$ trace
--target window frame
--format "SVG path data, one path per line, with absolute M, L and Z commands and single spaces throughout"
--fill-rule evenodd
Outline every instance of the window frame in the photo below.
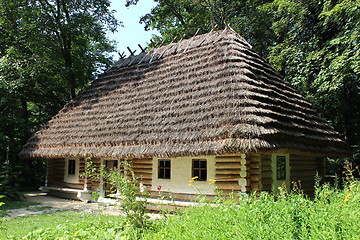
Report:
M 286 156 L 282 155 L 277 155 L 276 158 L 276 180 L 286 180 L 287 178 L 287 160 Z
M 76 160 L 72 159 L 68 159 L 67 170 L 67 174 L 70 175 L 75 175 L 76 173 Z
M 171 179 L 171 159 L 158 159 L 158 179 Z M 166 166 L 166 163 L 169 163 L 169 166 Z M 164 163 L 162 167 L 161 161 L 162 162 Z
M 192 177 L 194 180 L 201 181 L 207 181 L 208 170 L 207 167 L 207 159 L 192 159 Z M 205 167 L 202 167 L 202 162 L 205 162 Z M 195 171 L 198 171 L 199 174 L 197 175 L 196 176 Z M 203 171 L 205 171 L 205 176 L 203 176 Z M 195 167 L 195 165 L 198 165 L 198 167 Z M 198 164 L 195 163 L 198 162 Z M 197 179 L 194 179 L 195 178 Z
M 79 172 L 80 164 L 80 159 L 75 158 L 71 158 L 67 159 L 66 157 L 65 161 L 64 176 L 64 182 L 69 183 L 79 183 L 80 181 L 80 176 Z M 71 172 L 74 170 L 74 173 Z M 70 168 L 72 169 L 70 172 Z

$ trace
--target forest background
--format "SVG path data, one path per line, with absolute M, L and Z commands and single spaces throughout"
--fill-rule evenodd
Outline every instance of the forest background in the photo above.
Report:
M 158 4 L 138 21 L 144 24 L 145 30 L 155 29 L 160 33 L 153 37 L 147 48 L 155 47 L 198 34 L 207 33 L 214 28 L 223 29 L 228 25 L 250 42 L 255 50 L 272 64 L 284 77 L 287 81 L 312 103 L 317 112 L 346 139 L 352 151 L 352 156 L 347 159 L 329 159 L 331 173 L 339 171 L 345 162 L 352 161 L 359 166 L 360 160 L 359 134 L 360 112 L 360 0 L 246 0 L 242 1 L 220 0 L 153 0 Z M 121 25 L 121 19 L 115 19 L 109 0 L 0 0 L 0 193 L 5 194 L 19 187 L 23 190 L 32 190 L 44 183 L 45 163 L 40 159 L 19 159 L 17 155 L 32 133 L 38 130 L 71 99 L 87 86 L 102 72 L 114 63 L 113 55 L 115 43 L 107 38 L 107 33 L 116 31 Z M 122 0 L 127 7 L 136 8 L 139 0 Z

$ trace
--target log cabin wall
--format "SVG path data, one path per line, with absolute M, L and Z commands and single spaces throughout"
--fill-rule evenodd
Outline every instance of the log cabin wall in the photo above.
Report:
M 248 170 L 249 168 L 250 190 L 251 191 L 258 191 L 262 189 L 261 182 L 261 155 L 258 153 L 252 153 L 248 155 L 247 154 L 247 158 L 249 163 Z
M 272 179 L 273 174 L 272 169 L 271 155 L 269 154 L 261 154 L 261 163 L 260 167 L 261 185 L 261 190 L 264 191 L 272 191 L 273 181 L 273 177 Z
M 132 165 L 132 169 L 135 175 L 136 176 L 140 178 L 140 182 L 146 186 L 151 186 L 152 182 L 152 177 L 153 159 L 151 158 L 134 158 L 136 159 L 131 159 L 130 164 Z
M 215 173 L 216 185 L 217 189 L 222 192 L 226 195 L 230 193 L 235 191 L 248 192 L 250 189 L 250 184 L 249 175 L 247 169 L 247 162 L 245 154 L 238 154 L 240 155 L 235 155 L 215 156 Z
M 65 171 L 65 159 L 50 159 L 47 161 L 48 175 L 48 186 L 51 187 L 59 187 L 77 189 L 83 189 L 83 184 L 84 182 L 80 180 L 79 183 L 68 183 L 64 181 Z
M 317 171 L 322 178 L 325 171 L 325 166 L 323 158 L 319 158 L 319 157 L 299 155 L 291 154 L 290 157 L 290 177 L 291 181 L 298 182 L 300 179 L 300 185 L 301 189 L 310 194 L 313 193 L 316 173 Z
M 129 160 L 128 160 L 131 165 L 135 175 L 136 176 L 140 178 L 140 182 L 144 184 L 146 186 L 151 186 L 152 178 L 152 158 L 137 158 Z M 101 185 L 106 184 L 100 180 L 97 180 L 89 178 L 88 180 L 87 178 L 87 188 L 90 190 L 95 191 L 99 191 L 103 194 L 108 193 L 110 193 L 110 186 L 103 186 Z M 102 163 L 103 165 L 105 160 L 104 160 L 97 158 L 95 158 L 91 160 L 93 164 L 93 167 L 99 169 Z M 82 158 L 82 161 L 80 161 L 80 173 L 84 173 L 85 171 L 85 162 Z M 84 185 L 84 178 L 80 178 L 80 182 Z M 117 160 L 115 159 L 110 159 L 113 160 Z M 126 161 L 124 160 L 119 160 L 122 161 Z
M 100 186 L 100 180 L 88 178 L 87 181 L 87 188 L 90 190 L 95 191 L 99 191 L 103 189 Z M 92 160 L 91 158 L 92 166 L 98 169 L 100 168 L 101 162 L 100 158 L 93 158 Z
M 58 187 L 62 184 L 64 183 L 65 162 L 65 159 L 48 159 L 47 162 L 47 172 L 48 186 L 51 187 Z

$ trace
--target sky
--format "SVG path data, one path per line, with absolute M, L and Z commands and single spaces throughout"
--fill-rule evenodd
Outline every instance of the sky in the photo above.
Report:
M 140 0 L 137 5 L 134 5 L 127 8 L 125 6 L 126 0 L 112 0 L 111 9 L 116 10 L 115 16 L 117 20 L 121 21 L 125 27 L 118 27 L 118 30 L 114 34 L 110 33 L 108 35 L 109 39 L 117 41 L 117 52 L 125 52 L 126 56 L 131 55 L 127 49 L 128 46 L 132 51 L 136 50 L 136 54 L 140 53 L 140 49 L 138 46 L 139 43 L 142 47 L 146 47 L 146 43 L 150 41 L 152 34 L 156 34 L 158 32 L 153 30 L 149 31 L 144 31 L 144 25 L 139 23 L 140 17 L 150 12 L 152 8 L 158 4 L 151 0 Z M 116 60 L 120 57 L 116 54 L 114 57 Z

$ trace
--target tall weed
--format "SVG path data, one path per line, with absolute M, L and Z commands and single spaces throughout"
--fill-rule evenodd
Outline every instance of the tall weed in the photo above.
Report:
M 329 185 L 317 185 L 313 201 L 301 191 L 300 182 L 293 182 L 293 188 L 290 192 L 285 188 L 281 188 L 279 194 L 275 195 L 266 192 L 254 193 L 247 198 L 240 196 L 230 201 L 224 200 L 219 204 L 211 204 L 190 208 L 182 213 L 157 221 L 155 231 L 143 233 L 142 239 L 357 239 L 360 235 L 360 184 L 348 174 L 348 180 L 343 190 Z

